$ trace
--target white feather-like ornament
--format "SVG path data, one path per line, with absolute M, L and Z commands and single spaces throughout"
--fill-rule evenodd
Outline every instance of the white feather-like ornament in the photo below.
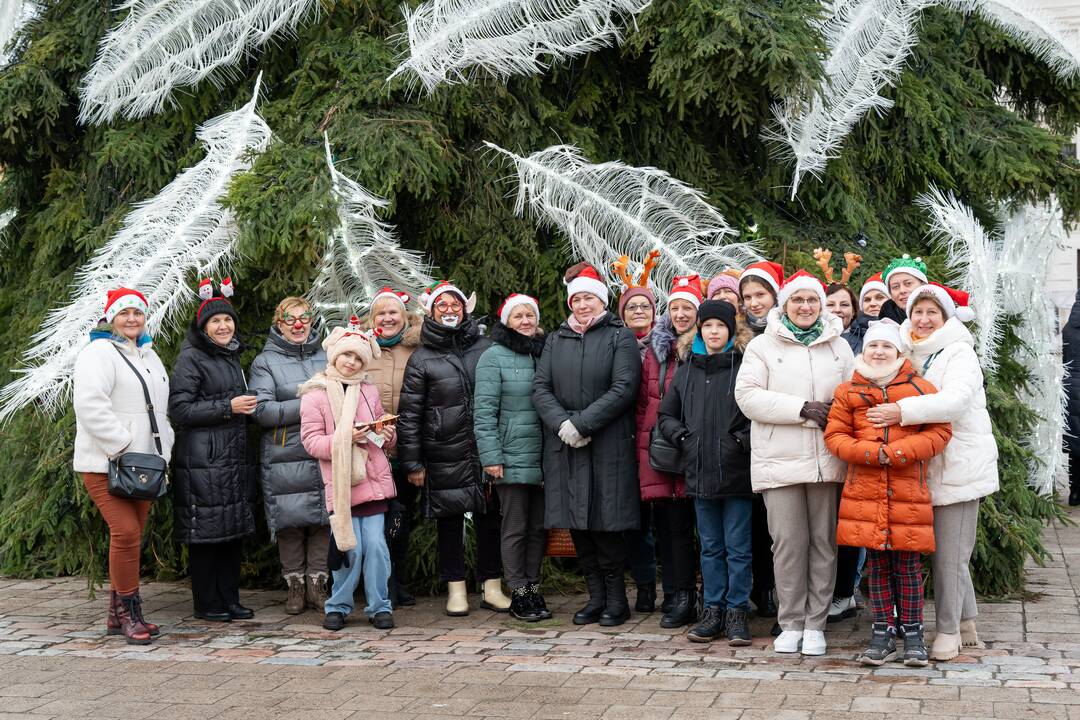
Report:
M 318 275 L 309 294 L 313 307 L 332 324 L 344 324 L 354 312 L 367 306 L 381 289 L 388 286 L 414 295 L 434 282 L 430 267 L 421 253 L 401 248 L 394 227 L 377 218 L 377 211 L 388 206 L 388 201 L 375 195 L 337 170 L 334 164 L 328 137 L 324 134 L 326 157 L 337 208 L 338 224 L 328 241 Z
M 1046 284 L 1052 255 L 1055 249 L 1064 245 L 1065 237 L 1061 209 L 1056 203 L 1048 205 L 1025 205 L 1006 220 L 1003 228 L 1000 279 L 1004 304 L 1021 309 L 1015 332 L 1023 344 L 1015 352 L 1015 357 L 1030 373 L 1029 381 L 1018 389 L 1020 397 L 1037 418 L 1030 434 L 1022 443 L 1032 454 L 1029 464 L 1029 482 L 1040 494 L 1047 495 L 1053 491 L 1056 477 L 1064 466 L 1063 429 L 1066 425 L 1066 398 L 1056 309 L 1047 297 Z M 1070 368 L 1071 373 L 1080 369 Z
M 29 22 L 36 17 L 40 9 L 39 4 L 33 0 L 0 0 L 0 67 L 4 66 L 11 60 L 7 52 L 7 47 L 19 31 Z
M 430 94 L 438 85 L 468 83 L 480 70 L 504 81 L 514 75 L 532 75 L 544 72 L 549 66 L 621 42 L 624 25 L 651 4 L 651 0 L 428 0 L 414 9 L 404 8 L 410 56 L 389 76 L 388 80 L 408 71 Z
M 739 234 L 727 224 L 720 212 L 706 201 L 702 193 L 656 168 L 627 166 L 619 161 L 591 164 L 575 146 L 557 145 L 522 157 L 489 142 L 484 145 L 511 159 L 516 167 L 518 186 L 515 212 L 522 217 L 527 206 L 541 225 L 558 228 L 565 236 L 572 257 L 591 263 L 613 289 L 622 286 L 611 267 L 621 256 L 646 257 L 653 249 L 661 252 L 651 276 L 658 289 L 670 288 L 676 276 L 698 274 L 710 277 L 732 265 L 741 267 L 761 257 L 749 242 L 725 242 Z M 659 290 L 656 295 L 666 301 L 666 292 Z
M 207 149 L 203 160 L 179 174 L 159 194 L 137 204 L 126 217 L 120 229 L 77 274 L 71 304 L 52 310 L 30 342 L 24 358 L 30 367 L 16 370 L 20 376 L 0 391 L 0 420 L 6 419 L 21 408 L 37 401 L 49 411 L 57 410 L 66 398 L 76 357 L 102 315 L 107 290 L 120 286 L 143 289 L 148 301 L 147 331 L 153 336 L 164 328 L 182 325 L 181 311 L 197 298 L 188 283 L 191 273 L 206 275 L 220 271 L 234 257 L 237 229 L 230 212 L 219 204 L 233 176 L 250 168 L 254 156 L 266 147 L 272 133 L 256 112 L 258 80 L 254 95 L 242 108 L 216 117 L 198 128 L 195 134 Z
M 946 263 L 959 281 L 960 288 L 969 293 L 971 306 L 978 320 L 975 336 L 977 352 L 984 374 L 993 374 L 997 366 L 996 352 L 1002 336 L 1001 320 L 1003 315 L 1003 307 L 998 287 L 1001 246 L 1000 238 L 987 232 L 974 216 L 970 208 L 959 201 L 952 193 L 944 194 L 934 186 L 929 191 L 919 196 L 915 203 L 930 215 L 930 236 L 942 246 L 946 253 Z
M 100 44 L 97 58 L 80 85 L 80 123 L 108 123 L 120 115 L 128 120 L 156 114 L 173 101 L 173 93 L 180 89 L 194 87 L 204 79 L 219 82 L 229 78 L 229 68 L 235 65 L 249 52 L 265 44 L 278 34 L 287 35 L 294 32 L 299 23 L 317 11 L 319 0 L 128 0 L 118 7 L 129 12 L 124 20 L 105 35 Z

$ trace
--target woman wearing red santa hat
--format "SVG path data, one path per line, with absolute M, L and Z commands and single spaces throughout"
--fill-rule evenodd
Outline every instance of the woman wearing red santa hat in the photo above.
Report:
M 138 290 L 119 288 L 108 291 L 101 322 L 90 334 L 90 342 L 80 352 L 75 362 L 73 396 L 76 426 L 73 466 L 109 527 L 109 552 L 108 569 L 110 584 L 107 634 L 123 634 L 129 644 L 148 644 L 159 632 L 157 625 L 144 620 L 139 589 L 141 540 L 151 502 L 112 496 L 108 491 L 109 461 L 125 452 L 154 453 L 170 459 L 174 436 L 165 411 L 169 394 L 169 378 L 146 332 L 147 300 Z M 156 442 L 140 377 L 144 379 L 160 434 L 160 447 Z
M 592 266 L 580 262 L 564 274 L 571 316 L 549 336 L 537 367 L 533 387 L 533 402 L 545 428 L 543 455 L 546 528 L 570 528 L 589 592 L 588 604 L 574 615 L 574 624 L 622 625 L 630 616 L 624 577 L 626 548 L 623 531 L 639 528 L 640 517 L 638 477 L 634 449 L 634 406 L 640 381 L 641 361 L 634 333 L 607 309 L 608 288 Z
M 826 650 L 824 631 L 835 579 L 837 490 L 834 483 L 843 483 L 845 466 L 826 451 L 823 433 L 835 387 L 851 378 L 855 362 L 850 346 L 842 337 L 842 321 L 827 311 L 824 284 L 802 269 L 787 279 L 778 294 L 778 306 L 769 312 L 766 331 L 748 344 L 734 390 L 735 399 L 751 423 L 751 481 L 754 491 L 764 495 L 773 547 L 780 633 L 773 644 L 776 651 L 821 656 Z
M 981 366 L 974 349 L 974 339 L 963 323 L 975 319 L 966 293 L 932 282 L 914 290 L 907 299 L 907 319 L 901 327 L 902 350 L 908 354 L 916 371 L 939 390 L 935 394 L 904 399 L 872 408 L 867 413 L 867 419 L 878 427 L 919 425 L 927 423 L 951 423 L 953 436 L 943 453 L 930 461 L 926 479 L 930 489 L 934 513 L 934 535 L 938 546 L 931 563 L 934 585 L 936 624 L 930 658 L 945 661 L 957 656 L 962 645 L 978 645 L 975 621 L 978 613 L 969 564 L 975 540 L 980 499 L 998 490 L 997 449 L 988 413 Z

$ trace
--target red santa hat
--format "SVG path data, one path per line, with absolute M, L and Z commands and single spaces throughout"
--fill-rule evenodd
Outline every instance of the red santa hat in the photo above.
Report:
M 107 291 L 107 298 L 104 309 L 104 317 L 108 323 L 112 323 L 116 315 L 127 309 L 137 309 L 145 315 L 148 311 L 148 304 L 144 295 L 139 291 L 128 288 L 121 287 Z
M 607 286 L 603 281 L 595 268 L 584 263 L 581 269 L 574 277 L 565 282 L 568 294 L 567 299 L 568 307 L 576 294 L 584 292 L 589 293 L 601 299 L 606 307 L 609 300 L 609 292 Z
M 868 292 L 876 290 L 887 296 L 889 295 L 887 287 L 883 280 L 882 273 L 878 272 L 867 279 L 864 283 L 859 294 L 859 300 L 860 310 L 865 296 Z
M 443 280 L 426 289 L 420 296 L 418 300 L 426 312 L 430 315 L 434 303 L 437 298 L 444 294 L 449 293 L 457 295 L 461 301 L 463 305 L 467 303 L 467 298 L 464 292 L 447 280 Z
M 768 286 L 772 288 L 773 292 L 778 294 L 784 281 L 784 269 L 780 264 L 769 261 L 761 261 L 747 266 L 743 271 L 740 277 L 740 283 L 747 278 L 757 278 L 764 281 Z
M 948 318 L 956 317 L 962 322 L 970 322 L 975 319 L 975 312 L 969 305 L 969 294 L 959 289 L 951 288 L 936 282 L 931 282 L 915 289 L 910 295 L 907 301 L 906 311 L 909 317 L 919 298 L 930 296 L 934 298 L 942 308 Z
M 514 293 L 509 295 L 499 309 L 499 317 L 501 322 L 506 325 L 511 313 L 515 308 L 522 305 L 526 305 L 532 308 L 538 322 L 540 316 L 538 302 L 535 298 L 524 294 Z
M 701 280 L 697 274 L 686 276 L 677 276 L 673 279 L 672 288 L 668 298 L 668 304 L 675 300 L 684 300 L 690 302 L 697 310 L 702 302 Z
M 394 299 L 401 303 L 404 312 L 407 312 L 407 303 L 411 300 L 411 296 L 406 292 L 399 292 L 387 286 L 379 290 L 373 297 L 369 307 L 373 307 L 378 300 L 385 298 Z
M 778 294 L 777 301 L 778 305 L 782 310 L 793 294 L 801 290 L 813 290 L 819 297 L 823 312 L 826 305 L 826 287 L 821 280 L 804 270 L 800 269 L 791 275 L 783 284 Z

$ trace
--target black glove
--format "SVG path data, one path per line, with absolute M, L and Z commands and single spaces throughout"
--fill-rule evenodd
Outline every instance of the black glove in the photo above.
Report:
M 386 518 L 385 533 L 388 541 L 395 540 L 400 534 L 405 521 L 406 507 L 396 499 L 390 499 Z
M 343 567 L 347 568 L 350 567 L 350 560 L 347 552 L 341 552 L 338 547 L 332 533 L 331 534 L 328 550 L 327 565 L 329 570 L 334 571 L 340 570 Z
M 799 415 L 817 424 L 824 430 L 827 424 L 830 407 L 828 403 L 816 401 L 808 401 L 804 403 Z

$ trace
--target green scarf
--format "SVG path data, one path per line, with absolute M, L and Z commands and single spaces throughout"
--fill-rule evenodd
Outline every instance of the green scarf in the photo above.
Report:
M 824 329 L 824 325 L 819 317 L 812 326 L 806 329 L 800 328 L 793 323 L 786 314 L 782 314 L 782 321 L 784 326 L 790 330 L 794 335 L 796 340 L 802 344 L 808 346 L 821 335 Z
M 381 348 L 392 347 L 400 343 L 404 337 L 406 328 L 403 328 L 403 330 L 391 338 L 384 338 L 380 336 L 376 338 L 376 341 Z

